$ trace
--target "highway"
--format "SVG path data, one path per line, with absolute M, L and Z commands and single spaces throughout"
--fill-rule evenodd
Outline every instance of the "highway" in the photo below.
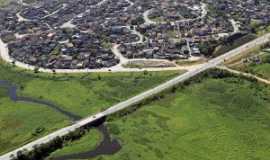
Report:
M 24 149 L 31 150 L 34 146 L 49 142 L 51 140 L 59 136 L 60 137 L 65 135 L 72 131 L 73 131 L 90 123 L 105 116 L 108 116 L 133 105 L 141 102 L 141 101 L 161 92 L 174 86 L 175 85 L 180 83 L 208 69 L 215 67 L 220 64 L 229 59 L 246 51 L 255 47 L 256 46 L 261 45 L 269 41 L 270 33 L 265 35 L 254 40 L 239 47 L 211 60 L 204 64 L 199 68 L 189 71 L 158 86 L 154 88 L 140 94 L 136 96 L 113 106 L 104 111 L 88 117 L 77 122 L 70 126 L 63 128 L 52 133 L 44 137 L 34 141 L 28 144 L 8 153 L 1 156 L 0 160 L 9 160 L 11 155 L 16 155 L 17 152 Z

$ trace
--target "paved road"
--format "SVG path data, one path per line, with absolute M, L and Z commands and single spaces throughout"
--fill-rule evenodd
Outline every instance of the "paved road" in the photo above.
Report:
M 200 68 L 189 71 L 175 78 L 156 87 L 134 97 L 115 105 L 104 111 L 92 116 L 86 118 L 81 120 L 70 126 L 63 128 L 48 135 L 44 137 L 30 143 L 26 145 L 8 153 L 0 157 L 0 160 L 9 160 L 11 155 L 16 155 L 17 152 L 25 149 L 30 150 L 34 147 L 33 146 L 48 142 L 58 136 L 63 136 L 76 129 L 86 125 L 92 122 L 105 116 L 107 116 L 117 112 L 138 103 L 145 99 L 150 97 L 165 90 L 198 74 L 210 68 L 215 67 L 226 60 L 231 58 L 242 53 L 242 52 L 250 49 L 254 47 L 265 43 L 269 41 L 270 35 L 270 33 L 269 33 L 248 43 L 225 54 L 211 60 L 207 63 L 201 66 Z
M 148 10 L 143 13 L 143 17 L 146 25 L 157 24 L 157 22 L 153 21 L 149 18 L 149 14 L 154 10 L 152 9 L 150 9 Z
M 207 9 L 207 5 L 205 3 L 201 3 L 201 7 L 202 11 L 201 16 L 198 17 L 193 19 L 185 19 L 174 21 L 174 23 L 186 23 L 191 22 L 196 20 L 205 18 L 208 12 Z M 146 10 L 143 14 L 143 18 L 145 22 L 145 25 L 152 25 L 161 24 L 165 24 L 168 23 L 164 21 L 162 22 L 157 22 L 150 19 L 149 16 L 151 13 L 152 11 L 153 13 L 153 9 L 148 9 L 150 10 Z

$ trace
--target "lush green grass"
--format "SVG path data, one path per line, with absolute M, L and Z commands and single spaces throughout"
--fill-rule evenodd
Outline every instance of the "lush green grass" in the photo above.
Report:
M 219 159 L 238 160 L 268 160 L 270 153 L 270 127 L 269 123 L 270 119 L 270 87 L 234 77 L 229 77 L 221 79 L 206 78 L 200 83 L 193 84 L 187 87 L 178 89 L 175 93 L 167 94 L 163 99 L 152 102 L 144 106 L 137 111 L 127 116 L 108 122 L 108 126 L 113 136 L 121 140 L 122 148 L 117 154 L 110 156 L 97 157 L 96 160 L 135 160 L 139 159 L 150 160 L 203 160 L 221 160 Z
M 262 62 L 259 64 L 254 64 L 256 63 L 251 64 L 248 66 L 248 70 L 252 73 L 258 74 L 257 75 L 267 79 L 270 79 L 270 52 L 264 52 L 266 53 L 260 56 Z
M 25 84 L 25 86 L 21 93 L 25 95 L 32 96 L 39 98 L 39 97 L 56 102 L 58 104 L 67 110 L 78 114 L 82 116 L 86 116 L 93 113 L 100 111 L 116 103 L 126 99 L 141 92 L 154 86 L 176 75 L 177 74 L 171 72 L 167 73 L 149 73 L 147 76 L 142 73 L 128 73 L 106 74 L 101 74 L 101 80 L 98 80 L 97 75 L 95 74 L 84 77 L 84 79 L 76 78 L 68 78 L 64 80 L 50 80 L 38 79 L 32 80 Z
M 52 110 L 47 108 L 44 106 L 31 104 L 21 103 L 12 102 L 8 97 L 4 97 L 1 93 L 0 104 L 0 154 L 9 151 L 18 147 L 37 138 L 45 135 L 53 131 L 69 124 L 69 120 L 62 115 Z
M 101 140 L 102 138 L 99 131 L 95 129 L 91 129 L 88 134 L 87 134 L 79 140 L 71 143 L 66 144 L 66 146 L 64 146 L 64 148 L 58 150 L 51 154 L 51 157 L 55 157 L 67 154 L 70 154 L 78 152 L 85 152 L 95 148 Z
M 254 73 L 264 78 L 270 79 L 270 63 L 263 63 L 263 64 L 251 66 L 249 67 L 252 73 Z
M 51 101 L 70 112 L 73 112 L 83 117 L 84 116 L 92 114 L 112 105 L 120 101 L 128 98 L 169 79 L 179 74 L 179 72 L 127 73 L 74 74 L 72 75 L 60 74 L 55 75 L 39 73 L 35 74 L 29 71 L 24 71 L 6 64 L 0 62 L 0 80 L 7 80 L 17 85 L 21 96 L 38 98 Z M 0 153 L 5 152 L 24 144 L 36 138 L 49 133 L 56 129 L 67 125 L 69 122 L 66 117 L 44 106 L 25 103 L 16 103 L 11 101 L 6 95 L 7 91 L 5 87 L 0 87 Z M 40 128 L 45 129 L 42 133 L 35 136 L 31 135 Z
M 0 79 L 5 80 L 9 80 L 21 87 L 19 94 L 25 96 L 38 98 L 52 101 L 67 110 L 82 116 L 86 116 L 102 110 L 114 104 L 140 93 L 176 76 L 176 75 L 180 74 L 179 71 L 157 72 L 127 73 L 94 73 L 84 74 L 62 75 L 64 74 L 51 75 L 39 73 L 35 74 L 22 71 L 16 69 L 5 65 L 1 65 L 0 70 Z
M 268 79 L 270 80 L 270 52 L 259 52 L 262 53 L 259 57 L 260 57 L 261 61 L 260 63 L 252 62 L 241 64 L 234 67 L 234 69 L 240 70 L 246 72 L 251 73 L 258 76 L 263 78 Z
M 7 87 L 0 87 L 0 154 L 11 150 L 33 140 L 37 138 L 45 135 L 53 131 L 69 124 L 69 120 L 67 118 L 51 109 L 49 109 L 45 106 L 33 104 L 16 102 L 11 101 L 7 95 Z M 4 75 L 0 74 L 0 79 Z

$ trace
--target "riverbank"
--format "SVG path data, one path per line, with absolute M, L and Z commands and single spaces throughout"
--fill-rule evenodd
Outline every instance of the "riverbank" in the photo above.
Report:
M 25 144 L 65 126 L 69 125 L 71 122 L 67 115 L 75 115 L 81 117 L 87 116 L 102 110 L 111 105 L 143 91 L 149 87 L 152 87 L 173 77 L 181 73 L 178 72 L 156 72 L 134 73 L 107 73 L 75 74 L 71 75 L 59 74 L 33 73 L 30 71 L 26 71 L 0 61 L 0 80 L 6 82 L 10 85 L 0 86 L 1 95 L 0 114 L 0 128 L 1 132 L 0 145 L 0 153 L 4 153 Z M 13 89 L 10 96 L 8 90 L 11 86 Z M 31 135 L 37 131 L 37 136 Z M 19 101 L 12 101 L 17 100 L 11 98 L 19 98 Z
M 124 159 L 135 160 L 143 158 L 147 160 L 152 159 L 169 160 L 181 157 L 187 160 L 207 159 L 212 160 L 227 158 L 243 160 L 254 158 L 265 160 L 269 157 L 268 146 L 267 142 L 270 140 L 269 134 L 270 130 L 265 126 L 270 119 L 268 107 L 270 104 L 270 90 L 269 86 L 258 82 L 252 78 L 248 78 L 232 74 L 228 72 L 219 70 L 212 70 L 194 78 L 179 86 L 159 96 L 153 100 L 146 101 L 136 109 L 134 108 L 118 113 L 108 118 L 107 125 L 112 136 L 121 142 L 122 149 L 112 155 L 108 155 L 98 156 L 94 158 L 86 157 L 80 157 L 80 149 L 77 150 L 73 145 L 69 146 L 69 150 L 72 150 L 72 154 L 67 154 L 62 157 L 95 160 L 101 159 L 108 160 L 114 160 Z M 84 141 L 80 143 L 88 143 Z M 74 157 L 69 155 L 77 155 Z
M 65 116 L 46 106 L 39 104 L 34 103 L 16 102 L 11 100 L 9 96 L 7 96 L 8 90 L 4 87 L 0 85 L 0 128 L 1 132 L 0 137 L 0 154 L 2 154 L 15 149 L 20 146 L 28 143 L 52 132 L 65 126 L 70 125 L 70 120 Z

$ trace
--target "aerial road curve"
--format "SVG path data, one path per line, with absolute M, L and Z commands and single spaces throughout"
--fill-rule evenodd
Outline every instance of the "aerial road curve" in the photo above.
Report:
M 16 155 L 17 152 L 23 150 L 32 150 L 34 146 L 49 142 L 55 138 L 63 136 L 75 130 L 103 117 L 113 114 L 119 111 L 141 102 L 141 101 L 161 92 L 174 86 L 200 73 L 216 66 L 231 58 L 255 47 L 264 44 L 269 41 L 270 37 L 270 33 L 265 35 L 243 45 L 220 56 L 211 60 L 204 64 L 199 68 L 194 69 L 187 72 L 160 85 L 156 87 L 127 100 L 117 104 L 111 107 L 104 111 L 88 117 L 77 122 L 70 126 L 63 128 L 30 143 L 23 146 L 15 150 L 5 154 L 0 157 L 0 160 L 11 160 L 10 155 Z

